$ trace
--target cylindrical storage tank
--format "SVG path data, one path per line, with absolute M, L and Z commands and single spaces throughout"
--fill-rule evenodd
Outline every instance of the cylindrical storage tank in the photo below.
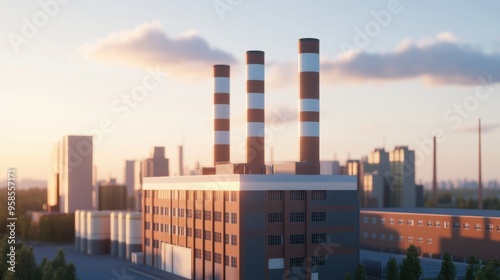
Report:
M 126 259 L 130 259 L 133 252 L 142 252 L 142 213 L 138 212 L 130 212 L 126 214 Z
M 123 258 L 127 257 L 126 256 L 126 212 L 120 212 L 118 215 L 118 257 Z
M 79 213 L 79 220 L 80 244 L 80 248 L 79 246 L 80 252 L 85 253 L 87 252 L 87 229 L 86 231 L 87 226 L 86 215 L 87 211 L 84 210 L 80 210 Z
M 80 210 L 76 210 L 74 216 L 75 214 L 75 225 L 74 223 L 75 231 L 75 251 L 79 251 L 80 249 L 80 234 L 79 230 L 80 226 Z
M 87 253 L 90 255 L 109 254 L 110 248 L 110 213 L 107 211 L 88 211 L 87 214 Z
M 111 245 L 110 251 L 112 256 L 118 256 L 118 233 L 119 235 L 118 226 L 118 218 L 119 212 L 117 211 L 113 211 L 110 215 L 110 247 Z

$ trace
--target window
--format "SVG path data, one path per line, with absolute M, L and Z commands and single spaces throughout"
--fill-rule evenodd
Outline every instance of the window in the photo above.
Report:
M 164 224 L 160 224 L 160 232 L 164 232 Z
M 313 190 L 311 193 L 311 199 L 314 200 L 326 200 L 326 191 L 324 190 Z
M 418 220 L 417 223 L 418 226 L 423 226 L 423 221 L 422 220 Z
M 221 243 L 222 243 L 222 234 L 219 232 L 214 232 L 214 242 Z
M 211 261 L 211 251 L 205 251 L 204 254 L 204 260 L 207 261 Z
M 172 208 L 172 216 L 175 217 L 176 216 L 177 208 Z
M 192 232 L 193 234 L 192 229 L 193 228 L 187 228 L 187 235 L 188 237 L 192 237 Z
M 381 240 L 385 240 L 385 234 L 380 234 L 380 238 Z
M 225 266 L 229 266 L 229 256 L 225 255 L 224 260 L 224 264 Z
M 404 237 L 403 236 L 399 236 L 398 239 L 399 241 L 403 241 L 404 239 Z
M 376 217 L 372 217 L 372 224 L 376 224 L 377 222 L 377 218 Z
M 214 201 L 222 201 L 222 196 L 223 192 L 219 191 L 215 191 L 214 196 Z
M 231 267 L 236 268 L 237 266 L 237 258 L 235 257 L 231 257 Z
M 493 231 L 494 230 L 494 226 L 492 224 L 488 224 L 486 227 L 487 230 L 489 231 Z
M 377 238 L 377 234 L 376 233 L 372 233 L 371 236 L 372 240 L 373 239 Z
M 230 200 L 234 202 L 238 201 L 237 200 L 237 192 L 235 191 L 230 191 Z
M 389 240 L 392 241 L 394 240 L 394 235 L 390 234 L 392 235 L 389 235 Z
M 172 234 L 176 234 L 176 227 L 174 224 L 172 227 Z
M 413 242 L 413 237 L 408 237 L 407 241 L 408 239 L 408 242 Z
M 290 244 L 304 244 L 305 242 L 305 235 L 303 234 L 291 234 L 290 237 Z
M 482 226 L 481 224 L 475 224 L 475 230 L 481 230 Z
M 302 190 L 304 191 L 290 191 L 290 200 L 305 200 L 306 196 L 306 191 Z
M 429 244 L 433 244 L 431 243 L 433 242 L 431 238 L 429 238 L 428 240 L 427 238 L 427 243 Z
M 283 213 L 269 213 L 268 216 L 268 222 L 271 223 L 279 223 L 283 222 Z
M 195 258 L 201 259 L 201 250 L 199 249 L 195 249 Z
M 315 233 L 317 234 L 312 234 L 311 238 L 311 242 L 314 244 L 327 242 L 326 241 L 326 234 L 324 233 Z
M 433 222 L 431 221 L 427 221 L 427 225 L 428 227 L 432 227 L 433 226 Z
M 464 223 L 464 227 L 463 225 L 464 229 L 469 229 L 470 227 L 469 223 Z
M 204 233 L 204 240 L 210 241 L 212 236 L 212 235 L 211 231 L 209 231 L 205 230 Z
M 326 256 L 313 256 L 311 262 L 312 260 L 312 266 L 324 266 L 326 264 L 325 257 Z
M 460 223 L 459 222 L 455 222 L 454 225 L 453 229 L 454 228 L 455 229 L 459 229 L 460 227 Z
M 224 239 L 224 243 L 227 245 L 229 245 L 229 234 L 225 234 Z
M 221 264 L 222 261 L 221 254 L 217 253 L 214 253 L 214 262 L 220 264 Z
M 149 238 L 145 238 L 144 242 L 145 244 L 145 246 L 150 246 L 150 239 Z
M 204 219 L 208 221 L 212 220 L 211 219 L 211 211 L 206 211 L 205 209 L 204 214 Z
M 165 227 L 165 229 L 166 233 L 170 233 L 170 225 L 166 224 Z
M 283 200 L 283 191 L 268 191 L 268 200 L 275 201 L 279 200 L 279 201 Z
M 231 223 L 233 224 L 237 224 L 237 213 L 231 213 Z
M 305 222 L 305 212 L 291 212 L 290 215 L 290 222 Z
M 290 258 L 290 267 L 302 267 L 305 259 L 304 257 L 298 257 L 294 258 Z
M 311 214 L 311 218 L 312 222 L 322 222 L 326 221 L 326 212 L 312 212 Z
M 201 239 L 201 230 L 199 229 L 195 229 L 195 238 L 197 238 Z
M 164 212 L 166 216 L 170 216 L 170 208 L 169 207 L 165 207 L 164 211 L 165 209 L 165 212 Z
M 383 224 L 381 225 L 385 224 L 385 218 L 380 218 L 380 224 Z
M 436 226 L 434 227 L 441 227 L 441 222 L 440 221 L 436 221 L 434 225 Z
M 213 216 L 214 214 L 214 221 L 219 222 L 223 221 L 222 220 L 221 212 L 219 211 L 214 211 Z
M 392 224 L 390 225 L 394 224 L 394 219 L 392 218 L 389 219 L 389 224 Z
M 404 224 L 404 220 L 403 219 L 399 219 L 398 222 L 399 225 L 403 225 Z
M 230 213 L 225 213 L 224 219 L 225 223 L 229 223 L 230 221 Z
M 231 235 L 231 245 L 236 246 L 237 244 L 237 236 L 235 235 Z
M 159 248 L 159 241 L 155 239 L 153 241 L 153 247 L 155 248 Z
M 192 218 L 193 214 L 193 213 L 192 209 L 187 209 L 187 218 Z
M 184 217 L 185 215 L 185 209 L 179 209 L 179 217 Z
M 449 222 L 444 222 L 444 226 L 445 228 L 449 228 L 449 224 L 450 226 Z
M 500 231 L 500 225 L 497 225 L 497 231 Z
M 407 224 L 411 226 L 415 225 L 414 224 L 414 220 L 411 220 L 411 219 L 407 221 Z
M 418 238 L 417 241 L 419 243 L 423 243 L 423 238 Z
M 201 210 L 195 210 L 195 219 L 201 219 Z
M 164 215 L 164 207 L 160 207 L 160 215 Z
M 368 232 L 363 232 L 363 236 L 364 238 L 368 238 Z
M 368 217 L 363 217 L 363 223 L 368 223 Z
M 268 238 L 268 245 L 282 245 L 282 235 L 269 235 Z

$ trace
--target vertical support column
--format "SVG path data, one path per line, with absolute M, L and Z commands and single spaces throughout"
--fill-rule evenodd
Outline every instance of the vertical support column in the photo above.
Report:
M 264 66 L 265 60 L 263 51 L 247 51 L 246 57 L 247 69 L 247 162 L 248 166 L 247 171 L 248 174 L 264 174 L 265 165 L 265 141 L 264 137 L 265 105 L 264 97 L 265 87 L 265 73 Z
M 303 38 L 299 40 L 299 65 L 300 87 L 300 108 L 299 112 L 300 126 L 300 162 L 309 162 L 309 167 L 302 174 L 320 174 L 319 155 L 319 111 L 320 107 L 319 102 L 319 73 L 320 69 L 319 54 L 319 40 L 312 38 Z

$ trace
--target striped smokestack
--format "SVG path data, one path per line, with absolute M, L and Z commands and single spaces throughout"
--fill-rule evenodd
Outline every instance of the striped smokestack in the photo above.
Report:
M 246 55 L 247 71 L 247 166 L 247 174 L 264 174 L 265 152 L 264 129 L 264 121 L 265 117 L 264 104 L 264 89 L 265 85 L 264 78 L 264 51 L 247 51 Z
M 230 135 L 229 131 L 230 123 L 230 97 L 229 93 L 230 83 L 229 79 L 230 75 L 230 67 L 227 65 L 214 65 L 214 165 L 219 162 L 230 162 Z
M 309 166 L 304 173 L 309 174 L 320 174 L 319 155 L 319 106 L 319 73 L 320 69 L 319 56 L 319 40 L 314 38 L 303 38 L 299 40 L 299 64 L 300 86 L 300 110 L 299 114 L 300 124 L 300 162 L 309 162 Z

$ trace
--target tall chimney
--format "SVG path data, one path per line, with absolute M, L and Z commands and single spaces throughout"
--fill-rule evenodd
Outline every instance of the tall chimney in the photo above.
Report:
M 320 174 L 319 153 L 319 111 L 320 107 L 319 102 L 319 74 L 320 70 L 319 53 L 319 40 L 314 38 L 303 38 L 299 40 L 299 64 L 300 88 L 300 161 L 309 163 L 309 169 L 303 173 L 312 174 Z
M 179 176 L 184 176 L 184 172 L 183 155 L 183 147 L 181 144 L 178 148 L 179 166 Z
M 483 209 L 483 204 L 482 185 L 482 165 L 481 152 L 482 154 L 481 147 L 481 119 L 479 119 L 478 131 L 479 137 L 479 166 L 478 170 L 479 174 L 478 179 L 478 209 Z
M 230 83 L 230 69 L 229 65 L 214 65 L 214 166 L 219 162 L 230 162 L 230 135 L 229 131 L 230 123 L 230 97 L 229 93 Z
M 264 128 L 265 112 L 265 103 L 264 99 L 265 85 L 264 79 L 265 75 L 264 65 L 265 61 L 264 52 L 252 50 L 246 52 L 247 82 L 247 166 L 247 174 L 264 174 L 265 152 Z
M 433 156 L 433 173 L 432 192 L 432 198 L 434 205 L 434 207 L 437 207 L 438 198 L 437 197 L 437 168 L 436 163 L 437 151 L 436 138 L 434 135 L 433 140 L 433 149 L 434 147 Z

